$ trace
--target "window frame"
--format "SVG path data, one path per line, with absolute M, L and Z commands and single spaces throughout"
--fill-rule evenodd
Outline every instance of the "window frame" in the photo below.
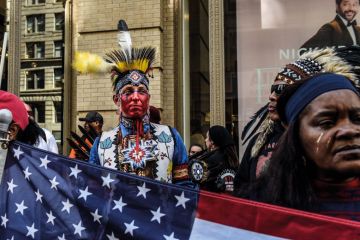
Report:
M 45 58 L 45 42 L 27 42 L 26 45 L 26 53 L 25 58 L 34 59 L 40 59 Z M 30 53 L 29 49 L 32 50 L 32 56 L 30 56 L 29 51 Z M 30 45 L 31 47 L 33 49 L 30 49 Z M 40 57 L 39 57 L 38 53 L 39 54 L 40 53 Z M 39 51 L 40 49 L 40 52 Z
M 40 5 L 44 5 L 46 2 L 46 0 L 27 0 L 26 2 L 27 6 Z M 42 1 L 44 2 L 39 2 Z
M 54 48 L 53 54 L 54 58 L 62 58 L 63 56 L 63 41 L 54 41 L 53 44 L 53 50 Z M 59 52 L 59 55 L 56 54 Z M 59 46 L 58 44 L 59 42 Z
M 41 89 L 45 89 L 45 70 L 43 69 L 39 69 L 35 70 L 27 70 L 25 74 L 25 83 L 26 81 L 25 88 L 27 90 L 32 90 Z M 30 78 L 32 83 L 33 81 L 33 87 L 31 88 L 29 88 L 29 84 L 30 80 L 29 80 Z M 42 81 L 42 83 L 43 87 L 39 87 L 39 82 Z M 42 76 L 42 80 L 41 78 Z
M 26 34 L 44 33 L 45 31 L 45 14 L 33 14 L 31 15 L 27 15 L 26 18 L 26 29 L 25 27 Z M 31 27 L 29 27 L 30 24 L 28 23 L 32 20 L 33 21 L 31 25 Z M 42 25 L 42 26 L 40 30 L 40 24 Z M 42 19 L 40 19 L 41 17 Z M 40 21 L 42 20 L 42 22 Z
M 53 69 L 53 87 L 56 88 L 62 88 L 63 81 L 64 79 L 64 69 L 61 67 L 56 67 L 54 68 Z M 60 79 L 59 78 L 57 81 L 56 77 L 57 77 L 56 71 L 58 71 L 59 69 L 62 73 L 60 77 L 62 78 Z M 60 80 L 61 83 L 61 86 L 56 86 L 56 82 L 60 82 L 58 81 Z
M 64 29 L 64 25 L 65 17 L 64 12 L 60 12 L 58 13 L 54 13 L 54 31 L 63 31 Z M 58 21 L 63 21 L 59 23 Z M 60 26 L 60 28 L 56 28 L 59 26 Z M 60 19 L 59 17 L 60 15 Z

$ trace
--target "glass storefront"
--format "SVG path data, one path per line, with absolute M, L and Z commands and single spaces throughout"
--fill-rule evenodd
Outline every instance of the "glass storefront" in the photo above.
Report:
M 297 59 L 306 49 L 302 48 L 303 44 L 317 32 L 321 26 L 335 18 L 335 1 L 302 1 L 268 0 L 251 1 L 241 0 L 229 0 L 224 2 L 224 50 L 225 58 L 226 116 L 226 125 L 236 140 L 241 135 L 242 129 L 256 111 L 267 103 L 271 85 L 277 73 L 287 64 Z M 244 147 L 239 143 L 241 153 Z
M 190 52 L 189 64 L 190 80 L 189 78 L 190 98 L 190 145 L 195 143 L 204 146 L 204 137 L 210 125 L 210 121 L 209 117 L 210 111 L 210 89 L 209 66 L 209 24 L 208 1 L 204 0 L 198 1 L 189 1 L 189 54 Z

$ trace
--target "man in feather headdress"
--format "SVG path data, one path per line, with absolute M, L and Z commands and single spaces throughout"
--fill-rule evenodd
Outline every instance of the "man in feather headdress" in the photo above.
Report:
M 132 48 L 129 35 L 128 35 L 126 23 L 121 20 L 119 21 L 120 36 L 119 40 L 121 48 L 108 53 L 104 59 L 98 56 L 87 53 L 78 53 L 75 58 L 74 68 L 83 73 L 90 72 L 110 72 L 113 85 L 113 100 L 118 109 L 119 115 L 119 125 L 112 130 L 103 132 L 95 141 L 91 150 L 89 162 L 104 166 L 110 168 L 170 183 L 191 184 L 188 181 L 187 164 L 188 160 L 186 150 L 182 140 L 179 134 L 175 129 L 165 125 L 151 123 L 149 120 L 149 103 L 150 99 L 149 86 L 149 73 L 152 69 L 155 58 L 155 49 L 151 47 L 137 48 Z
M 243 135 L 247 135 L 245 141 L 250 140 L 243 156 L 240 166 L 234 180 L 234 186 L 237 193 L 241 195 L 241 186 L 253 181 L 266 171 L 270 161 L 272 153 L 279 139 L 284 131 L 284 128 L 281 122 L 276 108 L 278 98 L 287 85 L 288 85 L 317 73 L 324 72 L 331 72 L 343 75 L 350 79 L 358 86 L 358 77 L 354 65 L 359 66 L 360 62 L 359 54 L 360 52 L 360 47 L 351 47 L 349 48 L 343 48 L 335 50 L 332 48 L 327 48 L 310 51 L 302 55 L 299 59 L 292 63 L 286 65 L 284 69 L 278 73 L 271 88 L 268 104 L 258 111 L 254 119 L 261 119 L 256 125 L 259 126 L 257 130 L 252 127 L 247 126 L 244 128 Z M 251 134 L 247 134 L 250 130 Z

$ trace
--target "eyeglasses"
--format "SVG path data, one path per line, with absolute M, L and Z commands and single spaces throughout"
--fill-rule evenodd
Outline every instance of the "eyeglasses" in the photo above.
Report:
M 275 84 L 271 86 L 271 95 L 274 91 L 276 95 L 279 96 L 280 96 L 288 84 Z

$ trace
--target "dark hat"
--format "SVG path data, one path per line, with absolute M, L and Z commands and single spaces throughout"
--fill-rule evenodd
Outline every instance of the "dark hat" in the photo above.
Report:
M 214 142 L 215 145 L 221 148 L 225 148 L 226 146 L 233 145 L 235 144 L 233 139 L 231 135 L 227 130 L 225 127 L 217 125 L 210 127 L 209 132 L 210 139 Z
M 92 112 L 88 112 L 85 118 L 79 118 L 80 121 L 91 122 L 100 121 L 98 122 L 103 123 L 103 118 L 101 114 L 95 111 L 90 111 Z

